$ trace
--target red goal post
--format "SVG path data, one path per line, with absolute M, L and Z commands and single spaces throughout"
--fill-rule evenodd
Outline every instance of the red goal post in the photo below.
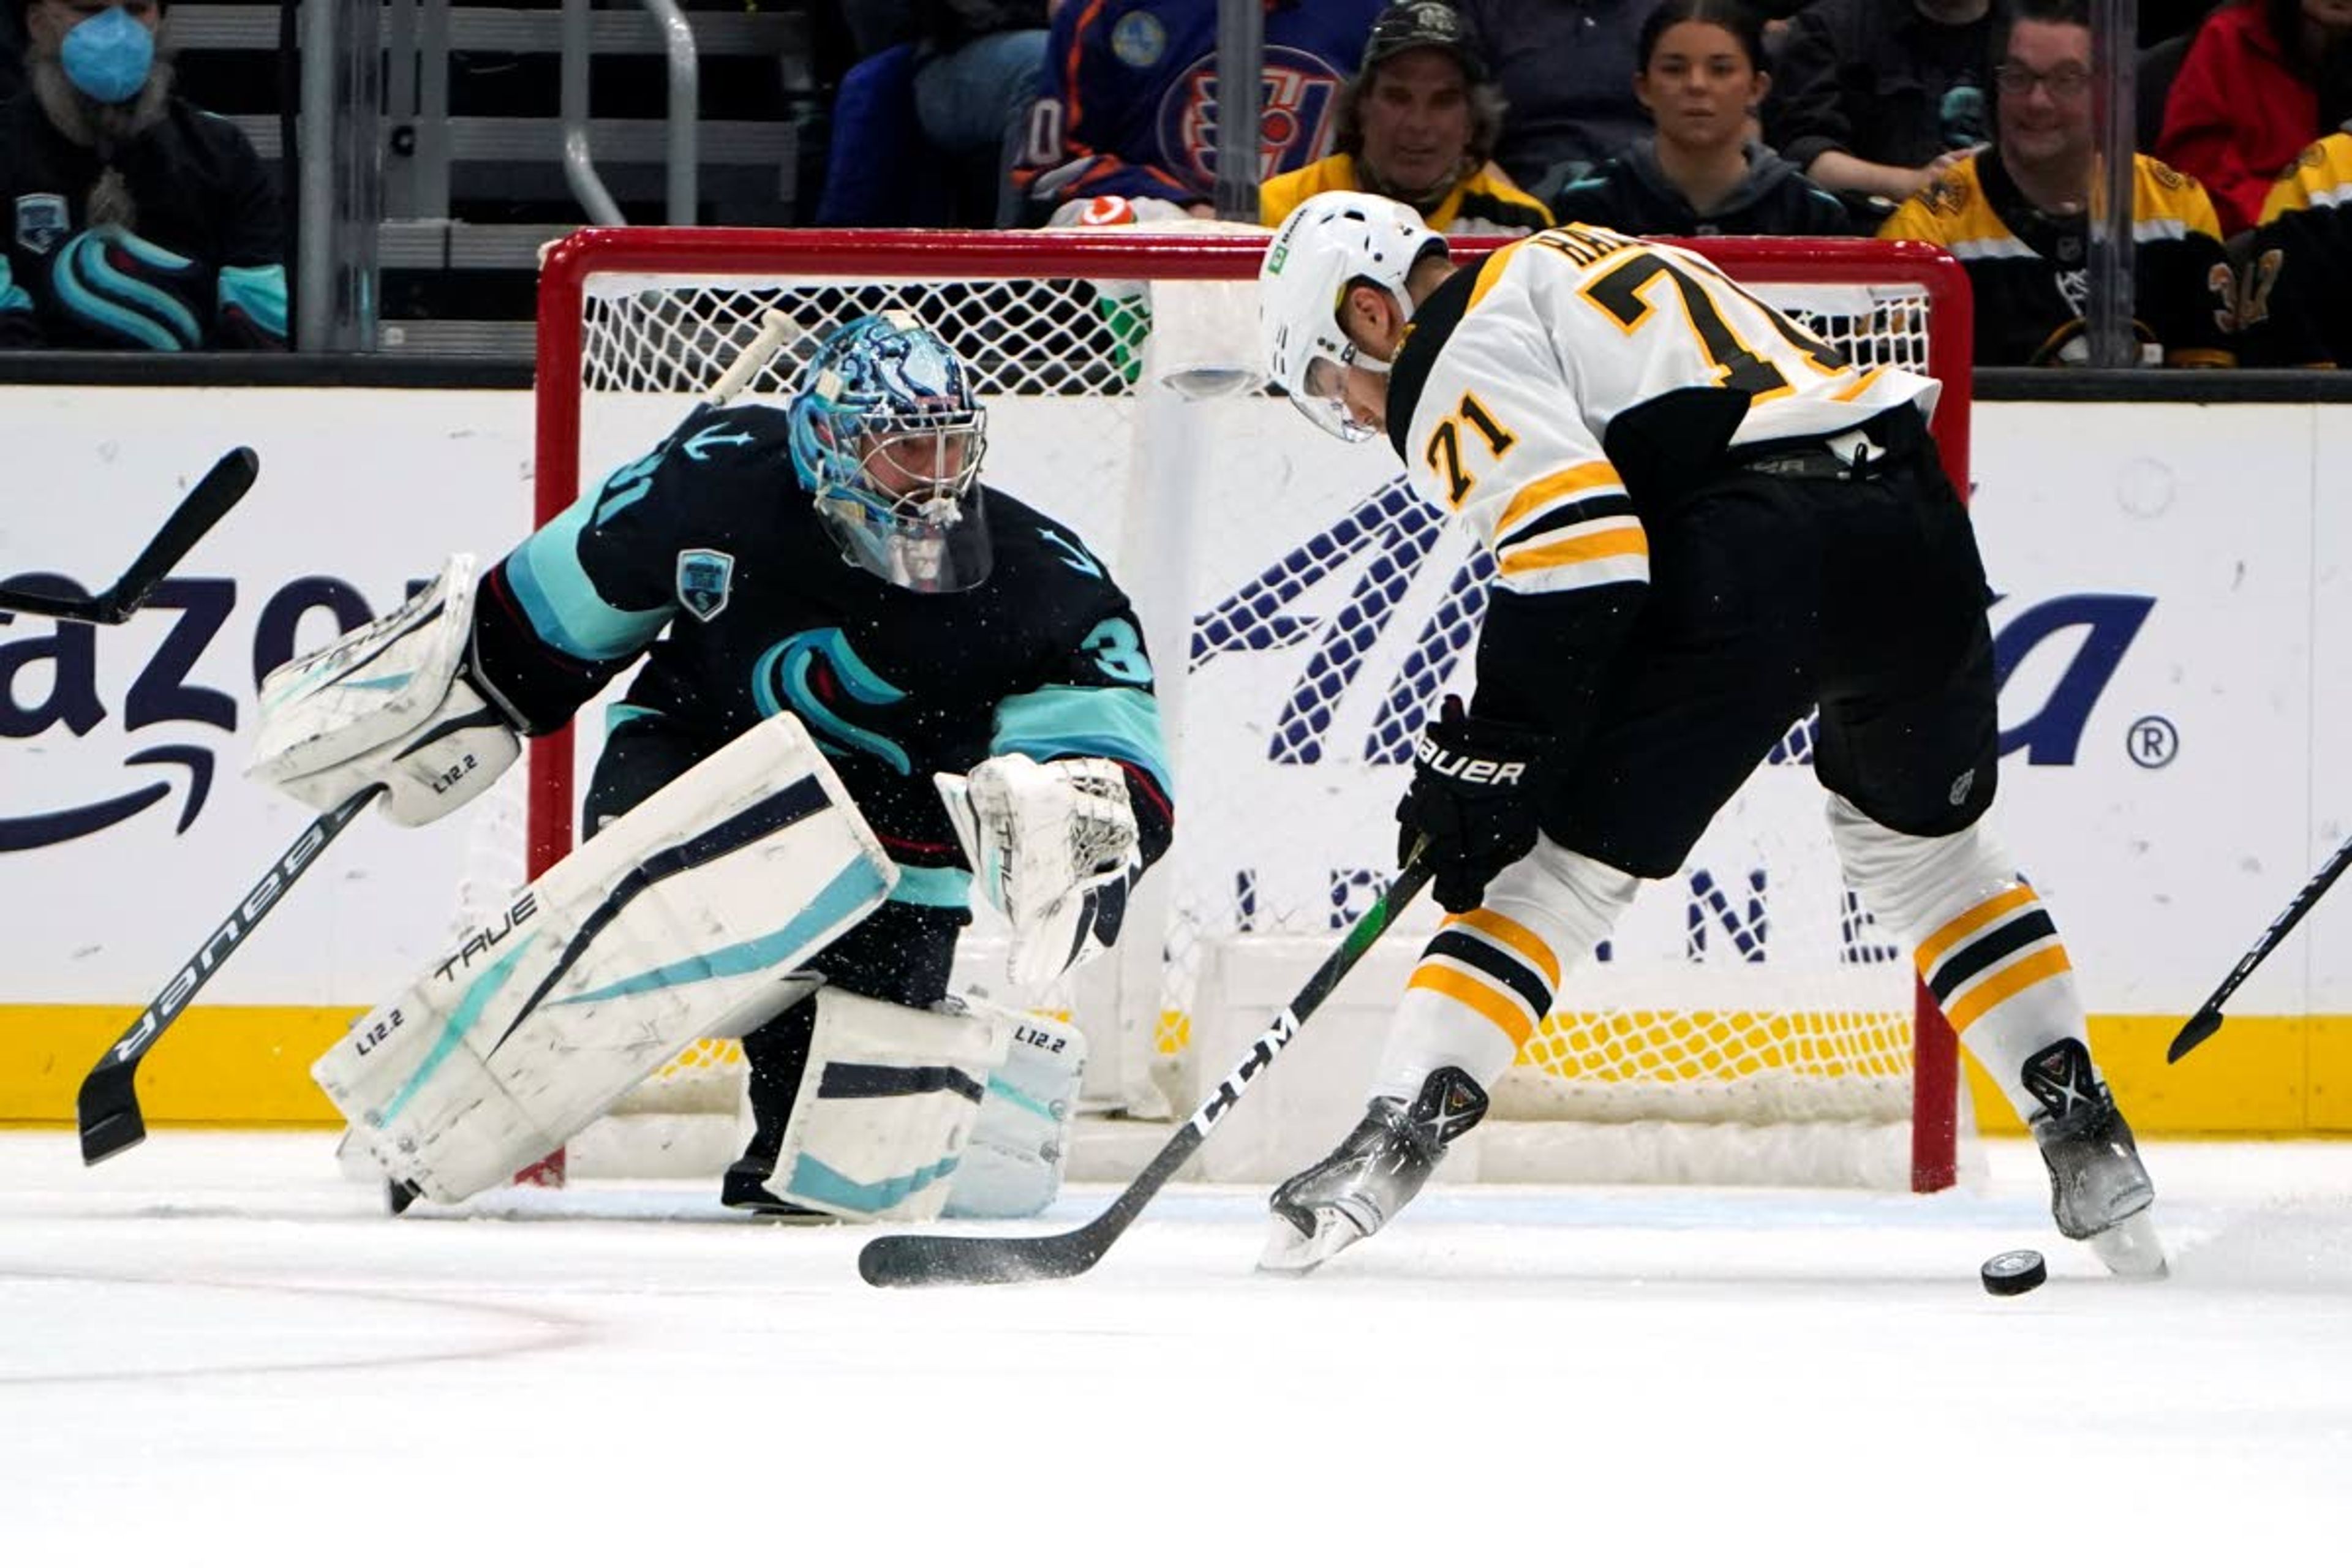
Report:
M 859 231 L 626 228 L 580 230 L 543 254 L 539 295 L 533 524 L 542 524 L 572 503 L 586 477 L 638 453 L 599 449 L 586 411 L 592 396 L 609 391 L 675 399 L 674 422 L 746 337 L 752 312 L 727 300 L 732 289 L 751 303 L 822 299 L 825 309 L 855 309 L 900 285 L 979 313 L 956 319 L 968 340 L 992 342 L 1014 331 L 992 312 L 1032 285 L 1046 295 L 1038 335 L 1007 350 L 1020 393 L 1084 383 L 1094 396 L 1139 402 L 1132 359 L 1140 355 L 1131 321 L 1115 324 L 1105 351 L 1101 320 L 1118 316 L 1118 303 L 1153 284 L 1239 281 L 1254 279 L 1265 240 L 1251 234 L 1154 235 L 1133 231 Z M 1783 290 L 1867 296 L 1869 321 L 1842 341 L 1851 353 L 1882 355 L 1937 377 L 1944 389 L 1933 425 L 1955 488 L 1968 494 L 1971 301 L 1964 273 L 1945 251 L 1912 243 L 1759 238 L 1679 240 L 1780 303 Z M 1909 1185 L 1923 1192 L 1951 1185 L 1957 1170 L 1959 1084 L 1956 1044 L 1927 992 L 1913 982 L 1909 1037 Z M 528 868 L 534 877 L 570 848 L 576 809 L 575 746 L 569 731 L 532 744 L 528 784 Z M 790 384 L 783 366 L 749 395 L 781 399 Z M 1478 258 L 1507 241 L 1484 238 L 1456 241 L 1457 256 Z M 817 310 L 808 324 L 811 338 L 834 318 Z M 1102 375 L 1104 360 L 1118 360 L 1124 374 Z M 1090 320 L 1082 306 L 1091 293 L 1099 309 Z M 672 356 L 666 335 L 690 350 Z

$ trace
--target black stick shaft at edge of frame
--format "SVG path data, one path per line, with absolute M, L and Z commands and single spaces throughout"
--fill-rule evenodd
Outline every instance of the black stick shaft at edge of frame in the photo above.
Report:
M 1302 1026 L 1429 880 L 1433 869 L 1423 858 L 1425 847 L 1416 848 L 1388 891 L 1363 916 L 1198 1110 L 1100 1215 L 1076 1230 L 1045 1237 L 1008 1237 L 908 1234 L 880 1237 L 862 1247 L 857 1263 L 862 1279 L 878 1288 L 957 1284 L 1004 1283 L 1071 1278 L 1092 1268 L 1196 1150 L 1251 1084 L 1293 1040 Z
M 190 549 L 247 492 L 258 473 L 258 458 L 250 448 L 240 447 L 225 455 L 191 489 L 114 585 L 96 596 L 68 595 L 0 587 L 0 612 L 39 614 L 58 619 L 117 626 L 127 621 Z
M 82 1159 L 89 1166 L 141 1143 L 147 1133 L 134 1083 L 139 1065 L 198 993 L 330 843 L 369 805 L 384 786 L 372 784 L 312 821 L 176 973 L 130 1028 L 106 1052 L 85 1077 L 78 1093 L 78 1119 Z
M 2352 862 L 2352 838 L 2342 844 L 2242 959 L 2226 978 L 2184 1026 L 2168 1049 L 2167 1062 L 2175 1063 L 2217 1031 L 2222 1023 L 2221 1008 L 2235 991 L 2283 941 Z

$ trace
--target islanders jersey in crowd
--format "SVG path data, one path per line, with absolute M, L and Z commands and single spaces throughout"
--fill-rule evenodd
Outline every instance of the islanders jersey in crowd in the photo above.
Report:
M 993 558 L 989 575 L 967 592 L 919 594 L 894 586 L 846 560 L 793 472 L 784 409 L 744 404 L 692 416 L 648 456 L 614 472 L 490 570 L 477 605 L 477 648 L 482 672 L 536 734 L 559 726 L 622 668 L 645 660 L 607 725 L 658 724 L 704 757 L 773 714 L 790 710 L 801 720 L 897 862 L 960 879 L 962 861 L 931 774 L 964 772 L 991 755 L 1108 757 L 1126 773 L 1148 862 L 1169 842 L 1172 823 L 1169 773 L 1149 658 L 1135 615 L 1106 568 L 1076 536 L 1003 492 L 977 489 L 966 505 L 982 505 Z
M 1975 364 L 1999 366 L 2041 365 L 2081 362 L 2088 288 L 2089 229 L 2084 216 L 2052 216 L 2033 209 L 1994 153 L 1981 152 L 1954 165 L 1927 190 L 1906 201 L 1879 229 L 1880 238 L 1923 240 L 1944 247 L 1963 262 L 1975 295 Z M 2134 161 L 2135 326 L 2148 362 L 2180 366 L 2234 365 L 2235 284 L 2215 210 L 2199 183 L 2141 153 Z
M 2334 368 L 2352 363 L 2352 133 L 2338 132 L 2310 144 L 2273 188 L 2263 206 L 2246 271 L 2241 303 L 2243 353 L 2249 363 Z
M 1218 0 L 1066 0 L 1053 18 L 1044 90 L 1034 108 L 1024 155 L 1013 176 L 1033 204 L 1045 210 L 1099 195 L 1159 198 L 1181 205 L 1213 201 Z M 1339 87 L 1353 74 L 1381 3 L 1374 0 L 1267 0 L 1264 26 L 1258 179 L 1302 167 L 1333 152 L 1332 105 Z

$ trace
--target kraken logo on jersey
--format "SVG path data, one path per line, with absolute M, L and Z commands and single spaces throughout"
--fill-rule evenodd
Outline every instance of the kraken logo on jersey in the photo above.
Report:
M 677 565 L 677 597 L 683 607 L 705 623 L 710 622 L 725 610 L 730 599 L 734 556 L 724 552 L 697 549 L 679 552 Z
M 754 700 L 763 717 L 792 710 L 810 728 L 821 750 L 836 756 L 852 750 L 880 759 L 903 776 L 912 775 L 912 762 L 903 746 L 837 713 L 832 703 L 840 697 L 867 708 L 887 707 L 902 700 L 908 693 L 877 673 L 856 654 L 841 627 L 820 627 L 796 633 L 772 646 L 755 663 L 752 679 Z

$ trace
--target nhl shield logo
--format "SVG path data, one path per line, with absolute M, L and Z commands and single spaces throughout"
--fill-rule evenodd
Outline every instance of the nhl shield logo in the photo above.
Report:
M 16 243 L 35 255 L 48 255 L 69 230 L 67 203 L 61 195 L 43 193 L 20 195 L 16 200 Z
M 698 619 L 707 623 L 723 612 L 730 600 L 734 558 L 729 553 L 706 550 L 682 551 L 677 557 L 677 595 L 679 603 Z

